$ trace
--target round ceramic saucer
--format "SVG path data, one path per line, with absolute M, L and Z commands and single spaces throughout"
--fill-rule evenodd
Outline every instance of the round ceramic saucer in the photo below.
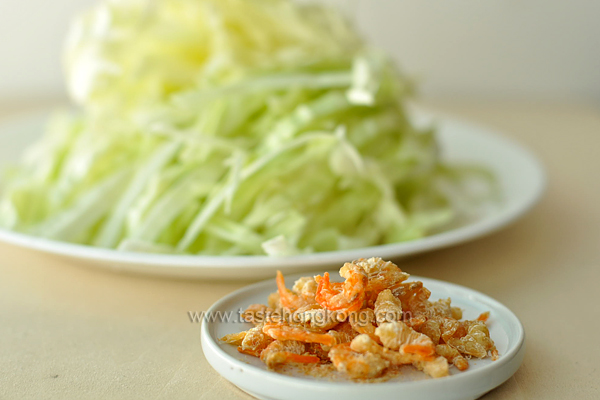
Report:
M 471 359 L 469 369 L 461 372 L 452 366 L 450 376 L 436 379 L 431 378 L 409 366 L 403 367 L 402 373 L 387 381 L 379 383 L 363 383 L 347 380 L 310 377 L 299 372 L 282 374 L 268 369 L 258 358 L 239 353 L 235 346 L 220 343 L 219 338 L 227 334 L 249 329 L 252 325 L 241 321 L 240 312 L 252 303 L 267 303 L 267 296 L 276 290 L 275 280 L 271 279 L 241 289 L 219 300 L 205 314 L 201 330 L 203 351 L 211 366 L 225 378 L 246 392 L 260 399 L 299 400 L 314 400 L 338 398 L 349 400 L 386 398 L 431 400 L 436 399 L 476 399 L 509 379 L 521 365 L 525 353 L 524 330 L 518 318 L 506 307 L 497 301 L 477 291 L 447 282 L 415 276 L 411 276 L 410 280 L 420 280 L 432 293 L 431 299 L 452 298 L 452 305 L 463 308 L 463 319 L 475 319 L 481 312 L 490 311 L 488 323 L 491 338 L 495 341 L 500 357 L 497 361 Z M 302 275 L 285 276 L 289 284 Z

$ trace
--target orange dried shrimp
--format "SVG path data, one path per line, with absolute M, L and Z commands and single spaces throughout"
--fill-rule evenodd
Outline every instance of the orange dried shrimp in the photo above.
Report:
M 286 287 L 283 275 L 278 270 L 276 279 L 277 291 L 269 296 L 267 305 L 251 304 L 242 315 L 245 320 L 256 325 L 249 330 L 224 336 L 220 341 L 237 346 L 240 352 L 258 357 L 270 368 L 292 363 L 311 364 L 332 364 L 339 372 L 353 379 L 368 379 L 381 377 L 394 366 L 411 365 L 434 378 L 448 375 L 451 364 L 461 371 L 467 370 L 471 357 L 497 359 L 498 353 L 487 327 L 490 312 L 482 313 L 477 320 L 462 320 L 462 310 L 451 305 L 451 299 L 429 301 L 431 293 L 420 281 L 407 282 L 409 275 L 394 264 L 378 258 L 368 258 L 347 263 L 339 270 L 344 282 L 331 282 L 328 273 L 312 277 L 304 277 L 297 280 L 291 290 Z
M 366 286 L 368 280 L 366 272 L 360 267 L 352 263 L 346 263 L 340 270 L 340 275 L 346 280 L 342 283 L 331 283 L 327 271 L 322 278 L 320 275 L 315 278 L 318 284 L 315 296 L 315 300 L 324 308 L 331 311 L 343 311 L 350 312 L 359 310 L 364 303 Z

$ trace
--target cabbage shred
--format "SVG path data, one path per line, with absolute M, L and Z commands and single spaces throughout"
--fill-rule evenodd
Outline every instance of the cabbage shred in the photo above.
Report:
M 54 116 L 44 136 L 9 173 L 0 208 L 0 224 L 10 229 L 63 241 L 133 251 L 226 255 L 285 255 L 346 249 L 417 239 L 440 229 L 460 218 L 461 189 L 456 171 L 441 162 L 433 131 L 414 127 L 403 106 L 413 87 L 386 55 L 368 47 L 350 24 L 338 12 L 323 5 L 301 4 L 286 0 L 108 0 L 78 19 L 71 29 L 65 58 L 69 91 L 79 110 Z

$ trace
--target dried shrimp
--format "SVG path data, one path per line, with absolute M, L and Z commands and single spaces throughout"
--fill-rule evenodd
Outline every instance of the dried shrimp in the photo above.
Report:
M 429 300 L 431 293 L 420 281 L 407 282 L 409 275 L 391 262 L 376 257 L 348 262 L 339 270 L 344 282 L 332 282 L 328 273 L 297 279 L 291 290 L 286 287 L 283 275 L 278 270 L 276 278 L 277 291 L 269 296 L 267 305 L 251 304 L 242 315 L 244 320 L 256 325 L 249 330 L 224 336 L 221 341 L 238 347 L 240 352 L 258 357 L 271 369 L 283 364 L 305 364 L 307 368 L 316 368 L 310 364 L 328 364 L 340 373 L 354 379 L 371 379 L 383 376 L 395 367 L 411 365 L 434 378 L 448 376 L 450 367 L 455 366 L 460 372 L 468 369 L 471 357 L 498 359 L 498 352 L 488 330 L 489 312 L 482 313 L 476 320 L 462 320 L 462 309 L 451 306 L 451 299 Z

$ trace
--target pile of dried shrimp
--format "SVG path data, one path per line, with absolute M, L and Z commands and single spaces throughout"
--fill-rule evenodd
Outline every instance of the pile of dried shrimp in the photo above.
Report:
M 270 368 L 289 363 L 316 364 L 332 363 L 336 369 L 354 379 L 368 379 L 380 377 L 395 367 L 410 364 L 434 378 L 448 376 L 450 363 L 462 371 L 468 368 L 470 358 L 498 357 L 498 352 L 490 336 L 486 323 L 489 313 L 481 314 L 477 320 L 462 320 L 462 310 L 451 306 L 451 299 L 430 301 L 431 292 L 420 281 L 406 282 L 410 276 L 393 263 L 376 257 L 347 263 L 339 271 L 345 282 L 331 282 L 328 274 L 297 279 L 291 291 L 286 288 L 283 276 L 278 270 L 276 280 L 278 291 L 269 296 L 267 305 L 251 304 L 243 314 L 245 320 L 255 325 L 252 329 L 224 336 L 221 341 L 238 346 L 239 352 L 259 357 Z

